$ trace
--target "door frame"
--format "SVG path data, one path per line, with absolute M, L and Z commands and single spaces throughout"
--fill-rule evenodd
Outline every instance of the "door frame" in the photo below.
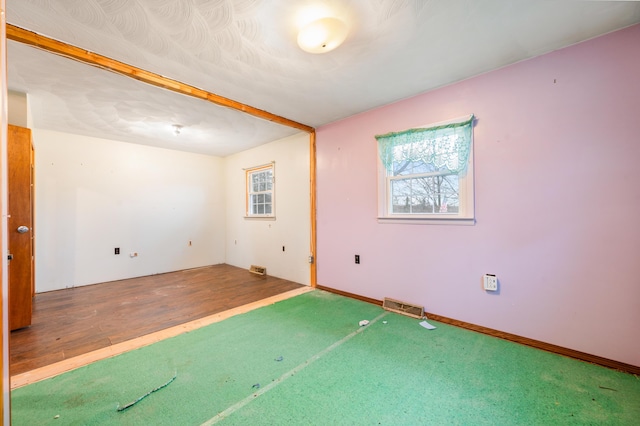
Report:
M 8 297 L 7 250 L 8 250 L 7 231 L 7 129 L 8 114 L 7 99 L 8 95 L 7 84 L 6 29 L 6 0 L 0 0 L 0 120 L 1 124 L 0 129 L 0 212 L 1 216 L 0 225 L 0 255 L 3 259 L 0 263 L 0 271 L 1 279 L 0 294 L 2 302 L 0 306 L 0 346 L 1 350 L 0 365 L 1 374 L 0 379 L 0 386 L 2 390 L 2 395 L 0 403 L 0 423 L 10 425 L 10 389 L 9 366 Z

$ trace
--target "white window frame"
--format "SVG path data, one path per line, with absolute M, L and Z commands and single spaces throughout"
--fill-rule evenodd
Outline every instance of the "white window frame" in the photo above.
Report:
M 248 218 L 275 218 L 275 162 L 271 163 L 246 169 L 245 168 L 246 192 L 245 202 L 246 200 L 245 217 Z M 261 194 L 271 194 L 271 213 L 253 213 L 252 195 L 258 195 Z M 253 175 L 262 173 L 271 172 L 271 189 L 263 191 L 253 191 L 252 179 Z
M 459 209 L 458 213 L 401 214 L 392 212 L 391 181 L 398 179 L 405 179 L 409 177 L 418 177 L 428 175 L 437 175 L 442 173 L 437 172 L 424 174 L 407 175 L 394 177 L 387 175 L 387 170 L 377 154 L 378 168 L 378 223 L 434 224 L 475 225 L 474 173 L 473 166 L 474 149 L 473 132 L 472 127 L 470 152 L 466 169 L 458 174 L 459 178 Z M 465 116 L 449 120 L 416 127 L 423 128 L 429 128 L 468 120 L 469 116 Z

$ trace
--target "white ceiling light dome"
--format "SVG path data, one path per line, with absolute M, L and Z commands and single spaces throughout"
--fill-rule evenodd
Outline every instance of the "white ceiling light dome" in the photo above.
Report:
M 336 48 L 342 44 L 348 35 L 349 30 L 347 24 L 343 21 L 334 17 L 326 17 L 314 21 L 308 24 L 301 29 L 298 35 L 297 41 L 300 48 L 305 51 L 311 53 L 326 53 Z

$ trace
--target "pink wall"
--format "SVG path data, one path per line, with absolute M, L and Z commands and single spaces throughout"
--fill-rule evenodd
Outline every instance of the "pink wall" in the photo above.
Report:
M 318 284 L 378 299 L 392 297 L 423 305 L 430 312 L 640 366 L 640 76 L 640 24 L 636 26 L 321 127 L 317 132 L 318 248 Z M 454 118 L 474 112 L 476 222 L 475 226 L 383 224 L 377 223 L 376 144 L 374 135 Z M 487 294 L 479 287 L 483 273 L 498 274 L 500 294 Z M 354 254 L 361 255 L 361 265 L 354 264 Z

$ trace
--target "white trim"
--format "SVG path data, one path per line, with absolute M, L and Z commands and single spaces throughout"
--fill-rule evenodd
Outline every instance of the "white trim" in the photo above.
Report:
M 408 217 L 378 217 L 377 220 L 379 224 L 399 224 L 422 225 L 456 225 L 471 226 L 475 225 L 475 218 L 471 218 L 453 217 L 449 218 L 437 217 L 431 217 L 427 218 L 423 217 Z

